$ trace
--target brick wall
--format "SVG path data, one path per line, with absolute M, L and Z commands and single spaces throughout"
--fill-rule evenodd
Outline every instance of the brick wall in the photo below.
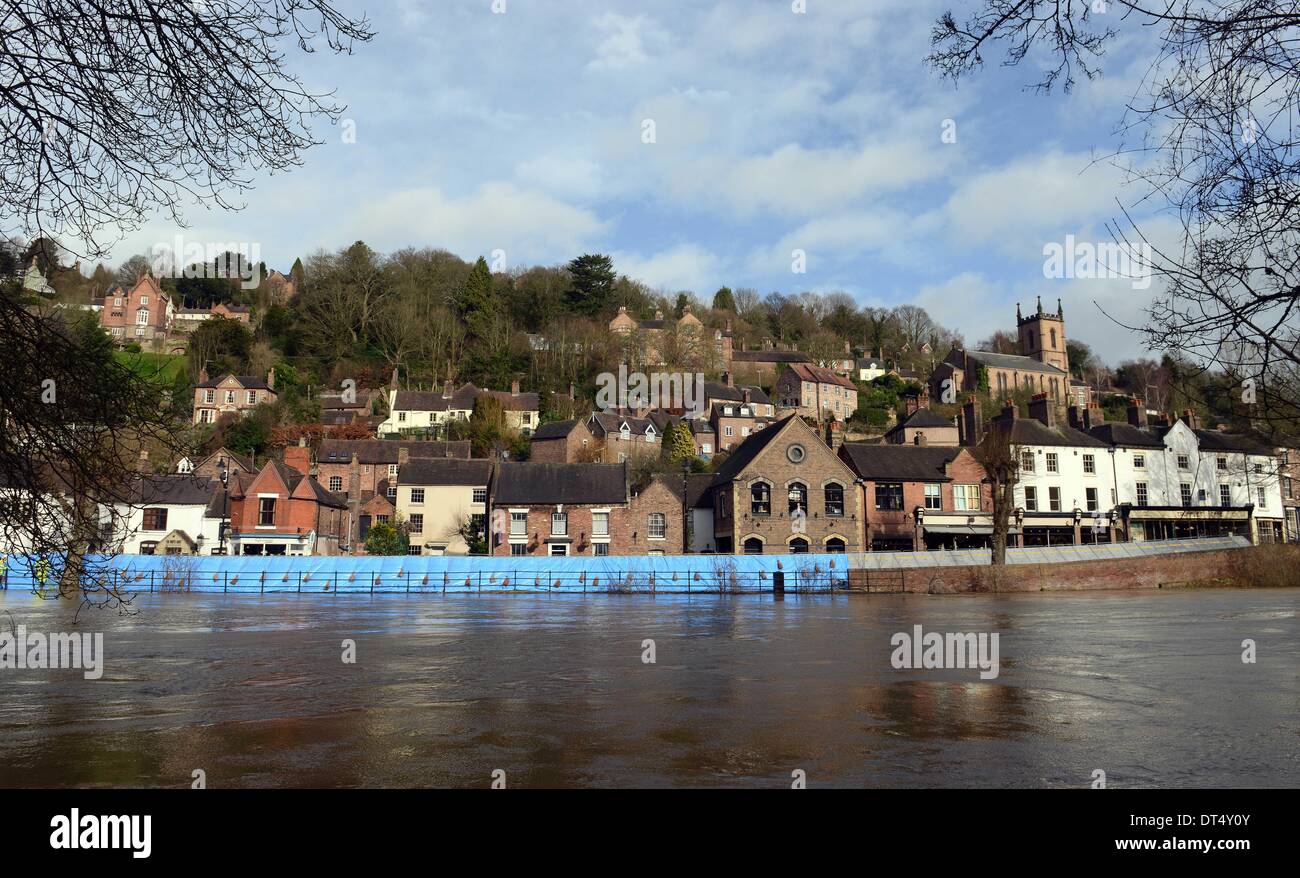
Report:
M 610 555 L 631 554 L 631 532 L 627 505 L 601 506 L 580 506 L 565 504 L 563 510 L 567 515 L 567 535 L 568 555 L 593 555 L 592 530 L 593 509 L 609 509 Z M 551 541 L 558 539 L 552 536 L 552 515 L 557 509 L 555 505 L 528 506 L 526 555 L 530 557 L 544 557 L 549 554 Z M 509 529 L 511 510 L 522 507 L 501 504 L 493 507 L 493 511 L 500 509 L 504 512 L 507 533 L 493 539 L 497 544 L 492 546 L 491 554 L 499 556 L 511 556 Z
M 618 554 L 647 554 L 652 551 L 661 551 L 667 555 L 683 555 L 683 519 L 681 498 L 668 487 L 662 478 L 675 478 L 680 482 L 680 476 L 668 476 L 654 479 L 646 489 L 632 499 L 629 509 L 629 527 L 632 531 L 629 544 L 630 552 L 622 552 Z M 663 515 L 665 525 L 664 539 L 651 539 L 649 528 L 651 514 Z

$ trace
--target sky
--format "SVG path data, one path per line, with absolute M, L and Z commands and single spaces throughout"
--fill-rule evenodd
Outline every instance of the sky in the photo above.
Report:
M 154 221 L 126 235 L 112 250 L 112 264 L 183 234 L 186 241 L 250 242 L 269 266 L 287 271 L 296 257 L 362 240 L 381 253 L 409 246 L 446 248 L 469 260 L 498 251 L 507 267 L 561 264 L 585 252 L 609 253 L 618 271 L 668 293 L 691 289 L 707 303 L 720 285 L 767 292 L 846 291 L 862 305 L 918 304 L 973 345 L 997 329 L 1014 329 L 1015 307 L 1064 304 L 1067 331 L 1111 363 L 1143 354 L 1140 336 L 1120 326 L 1137 324 L 1153 289 L 1135 289 L 1133 279 L 1046 278 L 1044 245 L 1111 240 L 1105 226 L 1139 196 L 1109 160 L 1124 102 L 1137 89 L 1151 54 L 1146 35 L 1123 35 L 1101 63 L 1106 75 L 1067 94 L 1028 91 L 1043 66 L 1032 57 L 1020 68 L 1003 68 L 999 50 L 986 52 L 987 66 L 955 87 L 926 66 L 930 31 L 940 12 L 968 8 L 970 0 L 807 0 L 801 15 L 789 0 L 582 0 L 505 0 L 505 14 L 493 13 L 493 0 L 379 0 L 368 5 L 341 0 L 341 9 L 367 15 L 377 36 L 349 56 L 289 51 L 292 66 L 314 90 L 335 90 L 346 124 L 313 127 L 322 144 L 306 152 L 302 168 L 258 179 L 239 213 L 186 208 L 189 229 Z M 1141 207 L 1134 215 L 1156 241 L 1173 228 Z

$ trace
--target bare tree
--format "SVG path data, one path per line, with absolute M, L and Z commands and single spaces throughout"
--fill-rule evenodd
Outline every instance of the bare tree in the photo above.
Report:
M 33 238 L 41 234 L 75 238 L 96 256 L 113 242 L 101 239 L 106 229 L 120 236 L 158 210 L 182 224 L 180 205 L 186 198 L 233 208 L 230 194 L 249 188 L 253 171 L 285 169 L 300 163 L 302 152 L 314 143 L 307 124 L 316 116 L 336 120 L 342 108 L 308 89 L 286 69 L 281 43 L 288 40 L 309 51 L 320 41 L 339 53 L 372 36 L 364 21 L 354 21 L 337 11 L 329 0 L 225 0 L 208 3 L 167 0 L 0 0 L 0 223 Z
M 1005 564 L 1007 543 L 1011 519 L 1015 506 L 1015 488 L 1019 481 L 1021 449 L 1011 442 L 1008 430 L 994 423 L 971 453 L 983 468 L 992 490 L 992 516 L 993 520 L 992 551 L 992 562 L 996 567 Z
M 1054 58 L 1036 88 L 1071 87 L 1078 72 L 1090 78 L 1100 72 L 1101 55 L 1120 27 L 1149 28 L 1157 41 L 1156 53 L 1118 125 L 1119 141 L 1114 157 L 1137 186 L 1132 203 L 1156 204 L 1179 222 L 1181 237 L 1173 247 L 1154 246 L 1126 210 L 1112 226 L 1115 238 L 1137 257 L 1133 272 L 1161 282 L 1142 331 L 1150 349 L 1168 352 L 1226 372 L 1236 383 L 1234 401 L 1255 431 L 1278 444 L 1295 444 L 1300 403 L 1300 189 L 1300 10 L 1292 0 L 1115 0 L 1120 13 L 1101 18 L 1087 0 L 984 0 L 964 22 L 947 13 L 935 26 L 930 61 L 943 75 L 956 79 L 982 65 L 985 51 L 997 43 L 1007 44 L 1006 63 L 1016 65 L 1038 47 Z

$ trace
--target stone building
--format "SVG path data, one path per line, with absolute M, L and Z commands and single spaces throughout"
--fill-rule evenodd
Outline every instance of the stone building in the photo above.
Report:
M 944 402 L 954 402 L 967 392 L 995 393 L 995 398 L 1004 399 L 1020 388 L 1035 393 L 1047 393 L 1057 407 L 1063 408 L 1070 403 L 1071 389 L 1063 310 L 1058 299 L 1058 311 L 1054 314 L 1044 311 L 1040 297 L 1035 314 L 1023 317 L 1017 305 L 1017 334 L 1019 354 L 1009 354 L 987 351 L 967 351 L 955 345 L 930 376 L 929 389 L 932 396 Z

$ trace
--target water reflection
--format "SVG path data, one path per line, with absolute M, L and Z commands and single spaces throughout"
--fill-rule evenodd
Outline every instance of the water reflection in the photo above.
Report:
M 160 596 L 139 598 L 138 615 L 82 614 L 81 625 L 106 632 L 104 679 L 86 682 L 77 671 L 0 671 L 0 786 L 189 786 L 194 769 L 204 769 L 209 786 L 488 786 L 493 769 L 505 769 L 510 786 L 786 786 L 795 768 L 805 770 L 810 786 L 1088 786 L 1093 768 L 1105 768 L 1111 785 L 1293 786 L 1300 782 L 1297 743 L 1300 590 L 945 597 L 905 596 L 656 596 Z M 900 671 L 890 667 L 890 636 L 919 624 L 927 631 L 1000 632 L 1001 676 L 984 682 L 975 671 Z M 72 608 L 8 592 L 0 605 L 31 630 L 72 630 Z M 1242 666 L 1238 647 L 1245 636 L 1260 642 L 1259 664 Z M 343 639 L 356 641 L 356 664 L 341 662 Z M 655 640 L 656 664 L 641 661 L 645 639 Z

